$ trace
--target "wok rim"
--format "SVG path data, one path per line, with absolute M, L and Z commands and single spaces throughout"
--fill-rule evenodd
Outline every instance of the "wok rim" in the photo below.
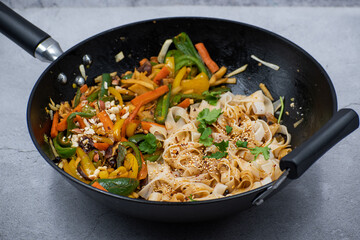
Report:
M 263 32 L 287 44 L 300 52 L 314 64 L 320 71 L 320 72 L 325 78 L 330 90 L 331 98 L 333 102 L 332 110 L 334 115 L 338 108 L 336 92 L 333 84 L 328 74 L 318 61 L 302 48 L 293 42 L 282 36 L 269 30 L 256 26 L 250 24 L 228 19 L 209 17 L 185 16 L 187 17 L 177 16 L 175 17 L 167 17 L 148 19 L 129 23 L 108 29 L 83 40 L 73 46 L 64 52 L 61 56 L 51 63 L 42 73 L 35 83 L 28 100 L 26 117 L 28 130 L 32 141 L 34 144 L 37 150 L 47 163 L 51 166 L 64 177 L 81 186 L 113 198 L 131 202 L 132 203 L 139 203 L 149 205 L 185 206 L 195 206 L 201 204 L 203 205 L 234 200 L 257 192 L 261 192 L 271 186 L 276 180 L 255 189 L 231 196 L 225 196 L 220 198 L 207 200 L 183 202 L 175 202 L 153 201 L 143 199 L 139 199 L 122 196 L 100 190 L 89 185 L 73 177 L 57 166 L 45 153 L 41 148 L 35 137 L 35 135 L 31 127 L 31 107 L 34 96 L 38 86 L 50 69 L 60 61 L 72 51 L 80 47 L 89 41 L 111 32 L 122 28 L 134 26 L 145 23 L 172 20 L 181 20 L 219 21 L 239 25 L 253 29 L 257 31 Z M 302 143 L 305 144 L 306 141 Z

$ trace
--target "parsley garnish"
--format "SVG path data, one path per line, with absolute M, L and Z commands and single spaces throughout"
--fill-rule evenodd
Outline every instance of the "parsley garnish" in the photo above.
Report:
M 226 130 L 227 134 L 231 133 L 232 129 L 232 127 L 228 126 L 226 126 Z
M 141 142 L 139 146 L 140 151 L 144 153 L 151 154 L 155 152 L 157 148 L 157 142 L 156 137 L 151 133 L 149 133 L 145 136 L 144 141 Z
M 268 160 L 270 156 L 270 149 L 267 145 L 266 147 L 261 147 L 249 148 L 250 152 L 254 155 L 255 155 L 254 161 L 257 157 L 260 153 L 264 155 L 265 160 Z
M 207 147 L 212 145 L 213 140 L 214 139 L 209 136 L 212 134 L 212 131 L 210 127 L 206 127 L 203 131 L 200 137 L 199 142 L 200 143 Z
M 247 146 L 248 142 L 246 141 L 244 142 L 239 140 L 239 141 L 236 142 L 236 146 L 239 147 L 247 148 Z
M 208 92 L 210 91 L 206 91 L 201 94 L 205 97 L 205 99 L 210 105 L 214 105 L 214 106 L 218 103 L 216 102 L 220 99 L 220 95 L 224 92 L 220 91 L 214 91 Z

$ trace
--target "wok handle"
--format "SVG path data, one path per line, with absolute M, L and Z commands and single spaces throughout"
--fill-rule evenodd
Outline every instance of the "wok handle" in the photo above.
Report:
M 0 0 L 0 31 L 9 38 L 25 50 L 31 55 L 43 61 L 53 61 L 63 53 L 58 43 L 54 40 L 46 33 L 22 17 L 4 4 Z
M 290 169 L 289 173 L 288 178 L 293 179 L 299 178 L 313 163 L 325 153 L 333 146 L 346 136 L 356 129 L 359 125 L 359 117 L 355 111 L 351 109 L 341 109 L 317 132 L 307 141 L 300 146 L 296 148 L 290 153 L 284 157 L 280 161 L 280 168 L 283 170 Z

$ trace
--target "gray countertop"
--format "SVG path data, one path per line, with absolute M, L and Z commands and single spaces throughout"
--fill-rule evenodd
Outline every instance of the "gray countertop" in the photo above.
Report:
M 360 239 L 360 130 L 356 131 L 333 148 L 322 157 L 299 179 L 294 181 L 279 193 L 258 207 L 236 214 L 232 217 L 204 223 L 180 224 L 153 223 L 120 215 L 86 196 L 70 185 L 45 162 L 35 148 L 29 137 L 26 124 L 26 106 L 30 92 L 34 84 L 47 65 L 34 59 L 4 36 L 0 34 L 0 79 L 2 84 L 0 99 L 0 177 L 0 239 L 99 239 L 194 239 Z M 145 19 L 172 16 L 207 16 L 237 20 L 267 29 L 283 36 L 294 42 L 311 54 L 326 70 L 333 82 L 337 93 L 339 108 L 348 107 L 360 112 L 360 75 L 359 66 L 360 44 L 360 8 L 344 8 L 234 7 L 179 6 L 175 7 L 130 7 L 108 8 L 30 8 L 17 11 L 57 39 L 65 50 L 82 40 L 97 33 L 123 24 Z

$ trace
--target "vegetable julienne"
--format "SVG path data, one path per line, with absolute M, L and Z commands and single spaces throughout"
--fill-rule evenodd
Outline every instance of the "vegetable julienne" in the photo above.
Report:
M 279 119 L 275 119 L 272 101 L 259 90 L 249 96 L 233 95 L 228 87 L 220 86 L 226 83 L 236 83 L 236 79 L 227 78 L 245 71 L 247 64 L 225 76 L 228 68 L 216 64 L 202 42 L 194 46 L 187 33 L 181 33 L 172 39 L 167 39 L 157 57 L 143 58 L 135 70 L 122 73 L 105 73 L 95 79 L 97 85 L 93 86 L 84 85 L 78 88 L 72 101 L 59 104 L 49 103 L 52 122 L 50 136 L 45 136 L 45 140 L 49 143 L 59 167 L 75 178 L 101 190 L 128 197 L 159 201 L 197 201 L 237 194 L 261 186 L 277 179 L 280 175 L 279 160 L 291 151 L 290 144 L 290 135 L 280 121 L 284 106 L 283 101 Z

